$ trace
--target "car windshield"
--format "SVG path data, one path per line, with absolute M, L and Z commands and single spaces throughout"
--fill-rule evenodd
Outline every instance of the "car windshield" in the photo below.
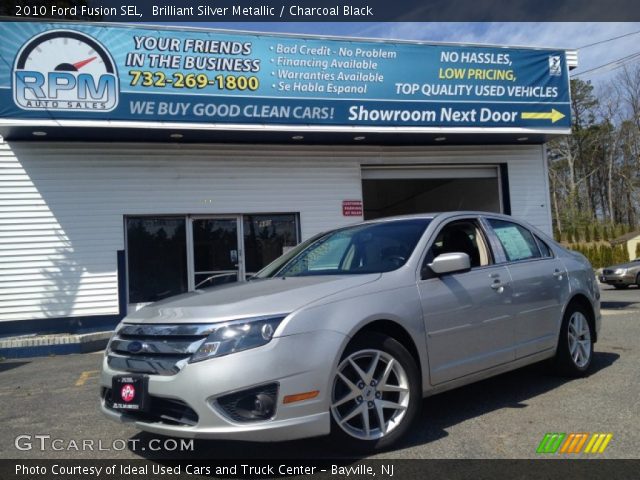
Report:
M 276 260 L 257 274 L 255 278 L 305 276 L 320 275 L 334 275 L 380 273 L 394 270 L 405 264 L 429 223 L 431 219 L 408 219 L 364 224 L 345 228 L 319 235 L 298 246 L 292 251 Z

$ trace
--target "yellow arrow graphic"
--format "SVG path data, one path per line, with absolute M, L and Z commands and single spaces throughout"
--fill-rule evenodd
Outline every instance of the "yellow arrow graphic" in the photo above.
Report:
M 551 120 L 553 124 L 566 116 L 564 114 L 552 108 L 551 112 L 521 112 L 521 119 L 532 119 L 547 120 Z

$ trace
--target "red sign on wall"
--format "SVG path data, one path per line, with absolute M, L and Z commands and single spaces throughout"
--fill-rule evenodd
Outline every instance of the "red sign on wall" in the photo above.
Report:
M 361 200 L 343 200 L 342 204 L 342 208 L 343 216 L 347 217 L 354 216 L 359 216 L 359 217 L 363 216 L 363 206 Z

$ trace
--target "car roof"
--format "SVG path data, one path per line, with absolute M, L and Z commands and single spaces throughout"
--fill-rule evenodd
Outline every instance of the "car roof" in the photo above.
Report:
M 423 219 L 432 220 L 436 218 L 445 218 L 461 216 L 487 216 L 497 218 L 501 218 L 520 223 L 521 221 L 510 216 L 494 212 L 480 211 L 461 210 L 459 211 L 435 212 L 430 212 L 383 217 L 378 218 L 365 221 L 360 223 L 370 223 L 389 222 L 416 219 Z

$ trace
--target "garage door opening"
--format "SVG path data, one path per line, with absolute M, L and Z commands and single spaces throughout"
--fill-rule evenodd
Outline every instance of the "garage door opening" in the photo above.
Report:
M 362 182 L 364 219 L 372 219 L 395 215 L 461 210 L 477 210 L 497 212 L 506 212 L 503 207 L 499 166 L 459 167 L 402 167 L 375 167 L 363 167 Z

